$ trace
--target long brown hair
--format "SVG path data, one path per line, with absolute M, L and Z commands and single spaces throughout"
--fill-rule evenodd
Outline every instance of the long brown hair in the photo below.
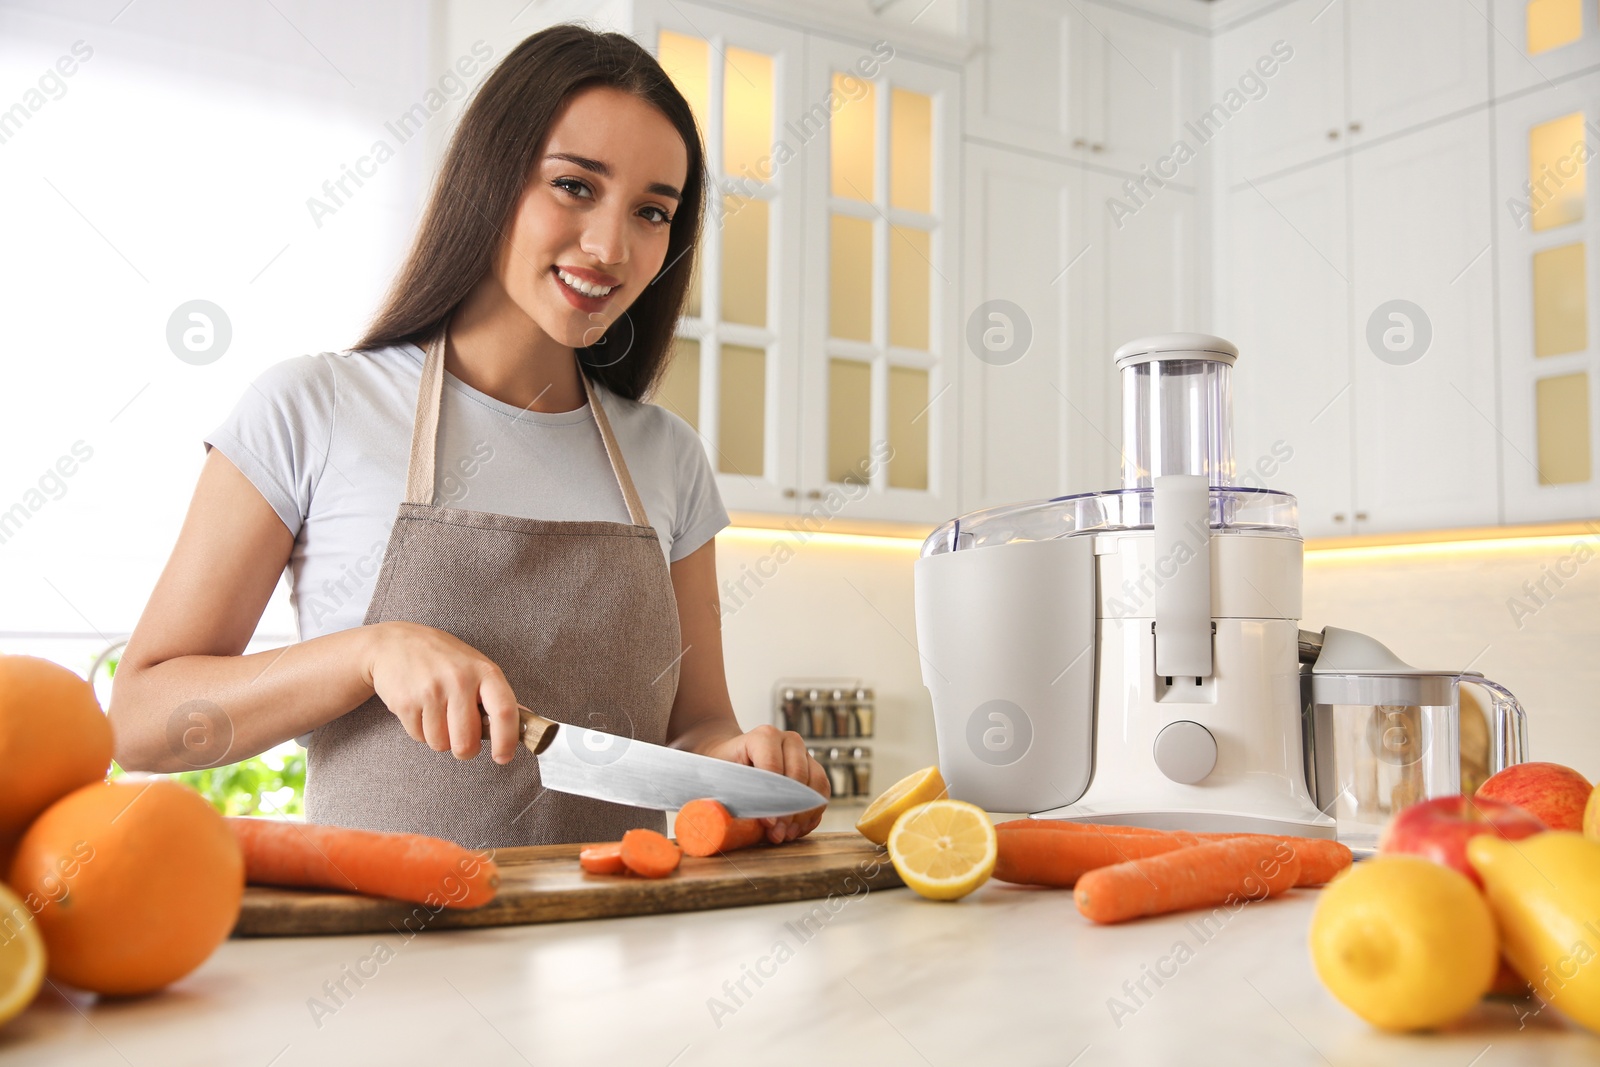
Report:
M 597 343 L 575 350 L 584 373 L 616 394 L 638 401 L 647 395 L 671 357 L 675 324 L 683 310 L 698 249 L 704 211 L 704 149 L 691 109 L 657 61 L 634 40 L 620 33 L 597 33 L 578 24 L 557 24 L 524 39 L 489 75 L 466 109 L 447 149 L 411 250 L 357 349 L 374 349 L 407 342 L 422 344 L 436 335 L 452 311 L 491 268 L 553 122 L 565 101 L 580 89 L 604 85 L 627 91 L 659 109 L 678 130 L 688 151 L 688 171 L 681 201 L 673 215 L 663 269 Z

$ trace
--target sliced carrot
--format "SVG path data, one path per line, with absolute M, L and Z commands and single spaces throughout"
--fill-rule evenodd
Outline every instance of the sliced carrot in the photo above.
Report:
M 1070 888 L 1087 872 L 1099 868 L 1177 850 L 1198 843 L 1188 835 L 1165 834 L 1153 835 L 1130 835 L 1111 832 L 1055 833 L 1001 826 L 996 827 L 998 843 L 994 878 L 1007 882 Z
M 656 878 L 665 877 L 678 867 L 683 853 L 677 844 L 659 832 L 646 828 L 636 828 L 626 831 L 620 842 L 620 858 L 629 870 L 643 877 Z
M 714 799 L 697 799 L 684 804 L 677 814 L 674 825 L 675 839 L 684 853 L 694 857 L 706 857 L 758 844 L 765 839 L 765 828 L 759 819 L 733 817 L 722 803 Z
M 228 817 L 227 821 L 243 853 L 247 884 L 340 890 L 455 908 L 476 908 L 494 899 L 499 883 L 498 867 L 491 857 L 444 839 L 419 834 L 383 832 L 256 817 Z
M 580 867 L 586 872 L 603 875 L 613 875 L 626 873 L 621 851 L 621 841 L 588 845 L 581 850 L 579 856 Z
M 1081 914 L 1098 923 L 1113 923 L 1135 918 L 1279 895 L 1294 885 L 1299 876 L 1299 860 L 1293 850 L 1274 840 L 1228 840 L 1212 841 L 1089 871 L 1078 880 L 1073 896 Z

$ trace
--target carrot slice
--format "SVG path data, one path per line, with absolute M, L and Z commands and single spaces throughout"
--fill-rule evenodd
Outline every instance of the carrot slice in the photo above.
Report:
M 621 841 L 588 845 L 581 850 L 579 856 L 580 867 L 585 871 L 593 874 L 612 875 L 626 873 L 621 851 Z
M 340 890 L 455 908 L 476 908 L 494 899 L 499 883 L 498 867 L 491 857 L 444 839 L 419 834 L 383 832 L 255 817 L 227 817 L 227 821 L 243 853 L 247 884 Z
M 634 873 L 644 877 L 655 878 L 665 877 L 678 867 L 683 853 L 677 844 L 659 832 L 646 828 L 636 828 L 626 831 L 620 843 L 620 857 L 625 866 Z
M 1226 840 L 1209 842 L 1089 871 L 1078 880 L 1073 896 L 1081 914 L 1098 923 L 1113 923 L 1140 917 L 1279 895 L 1294 885 L 1300 874 L 1300 862 L 1294 850 L 1275 840 Z
M 996 828 L 998 843 L 993 877 L 1006 882 L 1071 888 L 1088 871 L 1180 849 L 1197 843 L 1191 837 L 1187 842 L 1175 834 L 1129 835 L 1110 832 L 1052 833 L 1000 826 Z
M 758 844 L 765 838 L 765 829 L 758 818 L 734 818 L 722 803 L 713 799 L 699 799 L 688 802 L 681 807 L 675 819 L 674 830 L 675 839 L 684 853 L 694 857 L 706 857 Z

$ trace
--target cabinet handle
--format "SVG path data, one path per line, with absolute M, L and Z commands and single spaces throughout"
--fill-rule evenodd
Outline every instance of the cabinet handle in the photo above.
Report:
M 785 488 L 782 492 L 783 498 L 792 499 L 797 496 L 797 491 L 793 488 Z
M 1340 133 L 1338 129 L 1334 128 L 1329 130 L 1327 134 L 1328 139 L 1331 141 L 1339 139 Z
M 1072 143 L 1072 147 L 1076 149 L 1084 149 L 1087 145 L 1087 141 L 1083 138 L 1076 138 Z
M 816 489 L 812 489 L 805 492 L 806 499 L 820 499 L 822 495 L 821 491 Z
M 1104 150 L 1104 145 L 1100 143 L 1095 143 L 1091 145 L 1091 151 L 1098 154 Z
M 1351 122 L 1348 128 L 1350 133 L 1352 134 L 1361 132 L 1362 128 L 1362 124 L 1359 122 Z
M 1355 520 L 1359 522 L 1364 522 L 1368 520 L 1368 513 L 1361 511 L 1355 512 Z
M 1335 513 L 1332 520 L 1336 523 L 1343 523 L 1346 519 L 1346 515 L 1343 513 Z

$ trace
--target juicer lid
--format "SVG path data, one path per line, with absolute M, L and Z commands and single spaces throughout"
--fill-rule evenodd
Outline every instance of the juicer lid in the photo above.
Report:
M 1114 360 L 1118 370 L 1144 363 L 1160 360 L 1187 359 L 1218 362 L 1233 366 L 1238 356 L 1238 350 L 1235 345 L 1220 337 L 1198 333 L 1172 333 L 1142 338 L 1126 343 L 1115 351 Z

